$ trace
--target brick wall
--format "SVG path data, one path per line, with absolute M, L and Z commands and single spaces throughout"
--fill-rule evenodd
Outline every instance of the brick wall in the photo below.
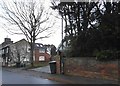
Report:
M 64 62 L 65 62 L 64 66 L 65 65 L 64 69 L 65 67 L 64 71 L 65 69 L 64 73 L 70 75 L 81 76 L 95 78 L 101 78 L 114 80 L 118 80 L 118 75 L 119 77 L 118 72 L 118 61 L 110 61 L 106 62 L 96 61 L 95 58 L 86 57 L 82 58 L 83 57 L 79 58 L 65 58 Z
M 118 80 L 118 79 L 120 75 L 120 68 L 117 67 L 119 67 L 118 65 L 118 61 L 108 61 L 106 62 L 96 61 L 95 58 L 87 57 L 80 57 L 82 58 L 78 57 L 80 58 L 65 58 L 64 61 L 64 74 L 69 75 L 80 76 L 92 78 L 98 78 L 107 79 L 114 80 Z M 57 69 L 57 74 L 60 74 L 60 58 L 58 55 L 54 57 L 53 60 L 54 60 L 58 63 L 56 63 Z M 119 68 L 119 73 L 118 71 Z

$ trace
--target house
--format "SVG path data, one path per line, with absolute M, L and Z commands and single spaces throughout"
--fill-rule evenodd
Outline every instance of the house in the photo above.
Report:
M 2 44 L 0 44 L 0 58 L 2 58 Z
M 52 59 L 52 57 L 56 55 L 56 47 L 53 45 L 51 45 L 47 44 L 49 45 L 44 45 L 45 49 L 46 47 L 47 53 L 49 53 L 51 57 L 51 61 Z
M 3 62 L 2 55 L 2 44 L 0 44 L 0 63 Z
M 1 50 L 0 50 L 3 61 L 2 64 L 4 66 L 9 64 L 7 63 L 9 63 L 11 59 L 10 54 L 10 45 L 14 42 L 10 40 L 12 39 L 8 38 L 5 38 L 3 43 L 1 45 Z
M 30 60 L 30 53 L 29 48 L 30 50 L 29 43 L 24 39 L 22 39 L 10 45 L 10 51 L 11 63 L 13 63 L 13 64 L 17 62 L 20 62 L 24 63 L 25 62 L 29 62 Z
M 44 61 L 50 61 L 51 56 L 50 55 L 47 51 L 46 47 L 42 44 L 40 43 L 35 43 L 35 50 L 34 54 L 35 52 L 34 56 L 34 60 L 35 62 Z
M 0 49 L 0 55 L 3 59 L 3 66 L 8 65 L 6 66 L 13 64 L 18 63 L 16 62 L 26 63 L 30 63 L 30 47 L 29 42 L 24 39 L 22 39 L 14 43 L 12 42 L 10 38 L 5 38 L 5 41 L 1 44 Z M 33 62 L 34 61 L 36 63 L 43 61 L 50 61 L 51 59 L 51 51 L 52 45 L 51 47 L 46 45 L 44 45 L 41 43 L 35 43 L 34 48 Z
M 19 62 L 17 61 L 24 62 L 30 62 L 30 46 L 28 42 L 24 39 L 21 40 L 16 42 L 11 45 L 10 44 L 11 52 L 11 57 L 13 58 L 14 62 Z M 35 62 L 46 61 L 50 61 L 50 55 L 46 52 L 46 48 L 42 45 L 44 44 L 39 43 L 35 43 L 34 50 L 33 61 Z

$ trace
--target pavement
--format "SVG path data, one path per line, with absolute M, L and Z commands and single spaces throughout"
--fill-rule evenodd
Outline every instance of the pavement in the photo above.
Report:
M 28 69 L 26 70 L 23 68 L 3 68 L 3 69 L 14 72 L 17 72 L 30 75 L 38 77 L 41 77 L 47 79 L 56 81 L 60 82 L 64 84 L 118 84 L 118 81 L 112 80 L 101 79 L 95 78 L 90 78 L 84 77 L 74 76 L 59 74 L 51 74 L 50 69 L 50 67 L 49 66 L 45 66 L 45 67 L 36 68 L 32 69 Z

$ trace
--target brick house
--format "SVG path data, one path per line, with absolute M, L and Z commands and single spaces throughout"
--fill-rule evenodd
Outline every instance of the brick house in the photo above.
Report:
M 47 49 L 44 45 L 40 43 L 36 43 L 35 46 L 35 50 L 34 54 L 35 52 L 34 56 L 34 60 L 35 62 L 44 61 L 50 61 L 51 56 L 50 55 L 47 51 Z
M 43 46 L 47 49 L 47 53 L 51 56 L 50 60 L 52 60 L 52 59 L 57 53 L 56 52 L 56 48 L 53 44 L 51 45 L 47 44 L 49 45 L 45 45 Z

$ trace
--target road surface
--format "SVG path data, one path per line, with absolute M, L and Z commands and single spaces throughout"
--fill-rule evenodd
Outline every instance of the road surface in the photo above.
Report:
M 58 82 L 53 81 L 46 79 L 40 78 L 32 76 L 26 75 L 22 74 L 24 75 L 20 74 L 11 72 L 3 70 L 2 73 L 2 84 L 61 84 Z

